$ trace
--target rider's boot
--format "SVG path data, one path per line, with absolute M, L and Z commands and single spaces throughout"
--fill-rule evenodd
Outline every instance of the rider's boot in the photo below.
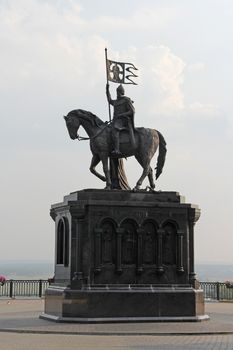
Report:
M 114 157 L 122 157 L 122 154 L 119 149 L 119 133 L 113 136 L 116 136 L 113 138 L 114 144 L 114 149 L 111 154 Z

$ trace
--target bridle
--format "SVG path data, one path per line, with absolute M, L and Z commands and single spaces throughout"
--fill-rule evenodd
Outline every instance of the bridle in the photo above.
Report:
M 82 141 L 91 140 L 95 139 L 97 137 L 102 134 L 102 133 L 106 128 L 107 127 L 112 123 L 112 119 L 111 121 L 107 121 L 103 124 L 105 124 L 104 128 L 103 128 L 97 133 L 93 136 L 91 137 L 87 137 L 79 136 L 77 133 L 77 137 L 78 141 Z

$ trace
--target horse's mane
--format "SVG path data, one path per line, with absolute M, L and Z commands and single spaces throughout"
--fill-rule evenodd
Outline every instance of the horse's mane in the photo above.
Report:
M 98 117 L 94 114 L 92 112 L 80 109 L 76 109 L 78 110 L 74 110 L 69 113 L 70 114 L 79 114 L 79 112 L 80 112 L 88 118 L 89 118 L 93 125 L 94 126 L 98 126 L 98 127 L 102 125 L 103 124 L 105 123 Z

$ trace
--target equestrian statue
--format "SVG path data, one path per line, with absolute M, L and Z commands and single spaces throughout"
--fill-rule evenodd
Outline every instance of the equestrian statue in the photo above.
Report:
M 79 139 L 78 130 L 81 125 L 88 135 L 90 142 L 90 148 L 93 156 L 91 162 L 90 171 L 100 179 L 106 183 L 105 189 L 112 189 L 112 182 L 108 159 L 113 157 L 119 159 L 134 156 L 142 167 L 143 171 L 133 190 L 139 190 L 145 177 L 148 176 L 150 187 L 153 191 L 155 187 L 152 168 L 150 165 L 151 160 L 158 148 L 159 148 L 155 177 L 157 180 L 162 172 L 166 155 L 166 143 L 161 133 L 154 129 L 140 127 L 135 129 L 133 120 L 134 110 L 132 106 L 132 101 L 128 98 L 124 97 L 124 102 L 117 104 L 116 100 L 112 100 L 108 91 L 107 85 L 107 97 L 114 106 L 114 116 L 111 123 L 103 121 L 93 113 L 81 109 L 73 110 L 65 117 L 66 125 L 71 139 Z M 103 166 L 104 176 L 95 170 L 96 167 L 101 160 Z M 117 94 L 119 101 L 124 95 L 122 88 L 118 86 Z

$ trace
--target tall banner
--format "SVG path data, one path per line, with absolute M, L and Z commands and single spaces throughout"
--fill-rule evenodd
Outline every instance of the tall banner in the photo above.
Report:
M 138 69 L 131 63 L 127 63 L 114 61 L 107 59 L 106 61 L 107 75 L 107 79 L 112 82 L 122 84 L 131 84 L 138 85 L 131 79 L 137 77 L 137 75 L 133 72 Z

